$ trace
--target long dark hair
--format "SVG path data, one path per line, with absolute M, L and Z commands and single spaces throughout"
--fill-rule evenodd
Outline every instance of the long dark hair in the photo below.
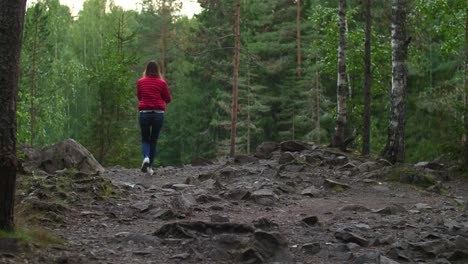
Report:
M 162 78 L 162 76 L 160 72 L 160 68 L 156 61 L 149 61 L 144 72 L 144 76 L 154 77 L 161 78 Z

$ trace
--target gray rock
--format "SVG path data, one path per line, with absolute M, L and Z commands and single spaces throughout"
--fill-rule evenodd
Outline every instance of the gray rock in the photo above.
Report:
M 282 152 L 287 152 L 285 151 L 294 152 L 300 152 L 307 149 L 308 147 L 306 143 L 298 141 L 292 140 L 288 141 L 286 141 L 281 143 L 280 146 Z
M 450 247 L 449 242 L 443 239 L 438 239 L 440 240 L 426 241 L 413 243 L 409 243 L 410 248 L 414 249 L 413 250 L 421 252 L 426 254 L 431 257 L 434 257 L 442 253 L 447 251 Z
M 361 236 L 352 232 L 350 232 L 342 230 L 339 230 L 335 232 L 335 237 L 338 239 L 348 243 L 349 242 L 355 243 L 363 247 L 367 247 L 367 246 L 369 243 L 369 241 Z
M 281 263 L 293 263 L 293 258 L 288 250 L 288 246 L 286 241 L 282 237 L 279 233 L 272 233 L 261 231 L 256 231 L 254 234 L 254 240 L 253 244 L 255 249 L 263 258 L 268 263 L 280 262 Z
M 301 221 L 309 226 L 314 226 L 318 224 L 319 222 L 318 217 L 316 216 L 310 216 L 303 218 Z
M 245 233 L 253 233 L 254 229 L 249 225 L 234 223 L 214 223 L 199 221 L 181 221 L 177 222 L 169 223 L 164 225 L 159 229 L 152 234 L 161 238 L 194 238 L 200 236 L 200 234 L 206 235 L 228 233 L 244 234 Z
M 282 152 L 279 159 L 279 164 L 286 164 L 291 162 L 295 160 L 295 158 L 293 154 L 294 153 L 288 152 Z
M 379 263 L 380 257 L 380 252 L 370 252 L 366 253 L 357 255 L 355 260 L 354 260 L 353 264 L 366 264 L 375 263 Z
M 221 190 L 226 188 L 217 180 L 213 179 L 209 179 L 207 180 L 206 180 L 201 183 L 201 187 L 202 187 L 209 190 Z
M 372 211 L 372 212 L 383 215 L 392 215 L 396 214 L 405 213 L 406 211 L 406 210 L 403 206 L 395 204 L 396 205 L 391 205 L 384 208 L 373 210 Z
M 179 195 L 173 196 L 173 197 L 170 202 L 171 207 L 177 212 L 185 213 L 189 212 L 196 203 L 195 199 L 192 195 L 188 194 L 188 195 L 181 194 Z
M 270 189 L 261 189 L 252 193 L 251 198 L 253 200 L 257 203 L 263 205 L 267 206 L 271 206 L 275 204 L 278 200 L 279 199 L 277 195 Z
M 221 201 L 221 198 L 219 196 L 215 196 L 211 195 L 201 194 L 195 198 L 198 203 L 207 203 Z
M 415 203 L 415 208 L 419 210 L 424 209 L 432 209 L 432 207 L 427 204 L 423 203 L 417 203 L 416 205 Z
M 247 248 L 242 252 L 239 260 L 241 263 L 256 264 L 261 264 L 265 263 L 264 259 L 260 254 L 259 252 L 252 248 Z
M 183 260 L 187 259 L 192 255 L 189 253 L 180 253 L 182 254 L 177 254 L 170 257 L 172 259 L 176 259 Z
M 190 188 L 194 187 L 194 185 L 184 184 L 174 184 L 170 187 L 172 188 L 179 191 Z
M 42 148 L 37 148 L 25 147 L 21 150 L 26 154 L 27 158 L 23 165 L 26 171 L 43 170 L 48 173 L 56 173 L 56 171 L 61 171 L 65 169 L 75 169 L 85 174 L 98 174 L 104 172 L 105 170 L 102 166 L 86 148 L 73 139 L 67 139 L 57 144 Z
M 135 209 L 139 210 L 140 213 L 144 213 L 147 212 L 154 207 L 152 203 L 149 201 L 141 201 L 143 202 L 139 202 L 132 205 L 131 207 Z
M 315 187 L 315 186 L 311 186 L 305 189 L 301 192 L 301 195 L 313 197 L 322 197 L 324 194 L 323 190 L 321 190 Z
M 457 250 L 451 254 L 449 258 L 450 261 L 464 261 L 462 262 L 457 262 L 460 263 L 468 263 L 465 261 L 468 261 L 468 251 L 458 250 Z
M 341 183 L 331 179 L 325 179 L 324 184 L 324 186 L 338 191 L 342 190 L 346 190 L 352 187 L 346 184 L 342 183 Z
M 225 192 L 223 196 L 229 199 L 238 200 L 245 200 L 250 198 L 251 194 L 251 192 L 244 188 L 234 188 Z
M 184 218 L 184 216 L 170 209 L 161 209 L 159 210 L 158 210 L 152 215 L 156 218 L 167 221 L 168 220 L 172 220 L 180 218 Z
M 313 243 L 304 244 L 301 248 L 301 250 L 305 253 L 310 255 L 314 255 L 320 252 L 321 250 L 321 244 L 317 242 Z
M 376 162 L 372 161 L 368 161 L 363 163 L 358 166 L 358 170 L 361 172 L 368 172 L 376 169 L 379 168 L 379 164 Z
M 458 235 L 455 239 L 455 247 L 460 250 L 462 250 L 468 252 L 468 238 Z
M 306 155 L 304 157 L 306 162 L 312 164 L 320 162 L 324 160 L 325 159 L 321 154 L 315 153 L 314 154 Z
M 274 151 L 279 149 L 279 144 L 274 142 L 263 142 L 257 147 L 254 156 L 261 159 L 268 159 L 272 157 L 272 154 Z

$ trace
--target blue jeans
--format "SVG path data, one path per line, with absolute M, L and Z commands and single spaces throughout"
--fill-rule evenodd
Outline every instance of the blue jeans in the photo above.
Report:
M 148 112 L 140 112 L 139 117 L 139 121 L 141 130 L 143 158 L 149 157 L 150 161 L 149 167 L 152 167 L 154 160 L 156 156 L 156 150 L 157 142 L 161 128 L 162 128 L 164 120 L 164 113 Z

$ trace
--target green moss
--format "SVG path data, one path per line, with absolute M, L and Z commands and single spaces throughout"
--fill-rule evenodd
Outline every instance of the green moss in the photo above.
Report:
M 44 228 L 36 227 L 27 228 L 17 227 L 15 231 L 11 232 L 1 231 L 0 229 L 0 238 L 12 238 L 16 239 L 19 243 L 24 242 L 31 242 L 38 246 L 60 245 L 64 245 L 64 240 L 54 235 Z
M 343 186 L 339 185 L 334 185 L 332 188 L 333 191 L 338 192 L 344 192 L 346 190 Z
M 419 187 L 423 187 L 427 188 L 433 185 L 437 182 L 434 176 L 430 174 L 424 173 L 414 168 L 404 165 L 393 169 L 387 176 L 387 180 L 394 181 L 414 185 Z

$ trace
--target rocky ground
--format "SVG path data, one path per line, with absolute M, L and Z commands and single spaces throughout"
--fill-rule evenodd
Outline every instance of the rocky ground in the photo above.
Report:
M 43 226 L 61 241 L 42 246 L 32 242 L 23 243 L 18 239 L 0 238 L 0 263 L 351 263 L 355 264 L 376 263 L 468 263 L 468 182 L 453 175 L 447 163 L 436 161 L 392 166 L 385 161 L 372 159 L 300 142 L 291 141 L 280 144 L 264 142 L 254 155 L 214 161 L 198 160 L 188 166 L 159 168 L 154 176 L 148 176 L 136 169 L 115 168 L 97 169 L 96 173 L 85 172 L 68 169 L 53 171 L 48 161 L 48 171 L 34 174 L 32 169 L 25 166 L 25 175 L 18 178 L 18 208 L 24 217 Z M 62 160 L 61 164 L 79 164 Z M 47 168 L 37 163 L 40 168 Z

